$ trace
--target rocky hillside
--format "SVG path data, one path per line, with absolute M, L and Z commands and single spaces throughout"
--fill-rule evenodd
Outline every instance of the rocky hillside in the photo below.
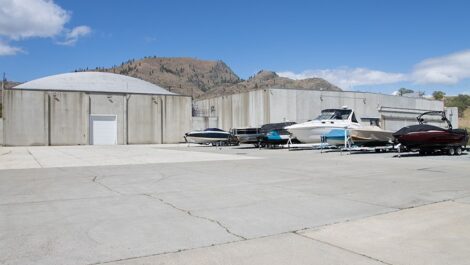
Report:
M 341 89 L 325 80 L 320 78 L 312 78 L 301 80 L 294 80 L 287 78 L 278 76 L 275 72 L 262 70 L 254 76 L 249 78 L 248 80 L 239 82 L 230 86 L 223 86 L 216 87 L 199 96 L 198 98 L 208 98 L 212 97 L 243 92 L 260 89 L 269 88 L 301 89 L 314 90 L 318 90 L 341 91 Z
M 208 61 L 191 58 L 170 58 L 146 57 L 139 60 L 130 60 L 119 65 L 110 68 L 80 69 L 75 71 L 98 71 L 109 72 L 131 76 L 145 80 L 163 87 L 173 92 L 184 95 L 192 96 L 195 98 L 205 98 L 248 91 L 253 90 L 270 87 L 288 88 L 295 89 L 330 90 L 342 90 L 321 78 L 313 78 L 302 80 L 294 80 L 278 76 L 275 72 L 269 71 L 262 71 L 247 80 L 241 80 L 223 61 Z
M 119 65 L 109 68 L 98 68 L 90 70 L 97 71 L 109 72 L 126 75 L 142 79 L 165 88 L 175 93 L 197 97 L 214 87 L 223 87 L 232 85 L 241 81 L 239 77 L 222 61 L 206 61 L 190 58 L 167 58 L 148 57 L 138 60 L 130 60 Z M 88 71 L 88 69 L 79 69 L 78 71 Z

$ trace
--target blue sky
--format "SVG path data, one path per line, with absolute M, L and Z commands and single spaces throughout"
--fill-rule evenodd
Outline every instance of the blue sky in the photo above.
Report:
M 247 78 L 262 69 L 274 70 L 281 75 L 293 78 L 323 77 L 345 89 L 391 93 L 402 86 L 424 91 L 428 94 L 437 89 L 444 90 L 447 94 L 470 93 L 470 33 L 469 1 L 281 1 L 152 1 L 142 0 L 128 1 L 56 0 L 52 2 L 41 0 L 0 0 L 3 6 L 0 10 L 0 72 L 6 72 L 9 80 L 25 81 L 48 75 L 70 71 L 79 68 L 109 67 L 132 58 L 140 58 L 145 56 L 188 57 L 211 60 L 224 60 L 241 78 Z M 8 8 L 17 11 L 15 16 L 4 12 Z

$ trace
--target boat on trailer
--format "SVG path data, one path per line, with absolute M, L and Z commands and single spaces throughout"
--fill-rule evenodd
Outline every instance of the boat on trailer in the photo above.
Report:
M 417 117 L 418 124 L 404 127 L 393 134 L 396 141 L 408 151 L 417 151 L 422 155 L 431 154 L 438 151 L 452 155 L 460 155 L 465 148 L 469 138 L 467 130 L 463 129 L 453 129 L 451 123 L 447 118 L 444 111 L 431 111 L 423 113 Z M 447 128 L 443 128 L 425 123 L 423 116 L 428 116 L 431 115 L 441 115 L 441 120 L 447 123 Z
M 393 144 L 393 132 L 385 130 L 377 126 L 363 126 L 361 127 L 347 130 L 352 143 L 359 146 L 370 147 L 380 146 L 384 146 Z
M 356 116 L 353 110 L 346 107 L 344 107 L 340 109 L 326 109 L 322 110 L 320 115 L 313 120 L 298 124 L 296 124 L 286 127 L 286 131 L 287 130 L 302 143 L 321 143 L 322 137 L 329 133 L 332 129 L 350 129 L 357 128 L 361 127 L 360 123 L 357 121 Z
M 217 128 L 208 128 L 204 130 L 197 130 L 186 133 L 184 137 L 186 142 L 190 143 L 205 144 L 227 144 L 232 143 L 233 139 L 232 135 L 228 132 Z
M 349 129 L 334 129 L 327 133 L 324 137 L 326 141 L 329 145 L 336 146 L 344 146 L 348 144 L 351 145 L 363 147 L 372 147 L 392 145 L 393 143 L 393 132 L 384 130 L 377 126 L 364 126 L 359 128 Z
M 297 139 L 293 138 L 291 134 L 286 130 L 286 126 L 289 126 L 295 124 L 295 122 L 283 122 L 279 123 L 272 123 L 261 126 L 260 131 L 261 135 L 258 138 L 260 147 L 273 147 L 287 144 L 289 141 L 293 143 L 298 143 Z
M 233 136 L 237 138 L 240 144 L 252 144 L 256 146 L 254 147 L 258 147 L 259 143 L 259 137 L 263 135 L 262 134 L 260 130 L 260 128 L 232 128 L 230 132 Z

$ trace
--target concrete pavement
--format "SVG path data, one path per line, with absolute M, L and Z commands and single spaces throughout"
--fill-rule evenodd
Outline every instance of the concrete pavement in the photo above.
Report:
M 189 152 L 186 144 L 169 144 L 167 145 L 131 145 L 103 146 L 51 146 L 13 147 L 2 147 L 0 154 L 0 169 L 48 168 L 53 167 L 80 167 L 95 166 L 118 165 L 129 165 L 159 163 L 170 163 L 227 160 L 247 159 L 249 158 L 233 157 L 229 155 L 215 155 L 208 153 Z M 173 147 L 171 146 L 182 147 L 185 149 L 175 150 L 169 150 L 161 147 Z
M 11 152 L 2 156 L 0 162 L 9 161 L 8 168 L 0 171 L 0 264 L 308 264 L 463 264 L 470 259 L 465 247 L 470 244 L 470 218 L 468 214 L 470 202 L 470 156 L 453 157 L 441 156 L 393 158 L 394 154 L 369 154 L 353 155 L 312 151 L 262 150 L 239 147 L 189 147 L 178 145 L 170 146 L 56 147 L 33 150 L 31 155 L 42 167 L 8 157 L 30 148 L 9 148 Z M 102 165 L 86 156 L 91 154 L 103 161 Z M 58 154 L 65 154 L 60 166 Z

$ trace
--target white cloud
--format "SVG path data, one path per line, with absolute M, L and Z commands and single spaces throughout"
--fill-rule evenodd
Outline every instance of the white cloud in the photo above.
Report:
M 355 86 L 366 85 L 391 84 L 407 80 L 407 75 L 400 73 L 392 73 L 364 68 L 340 68 L 336 69 L 308 70 L 300 73 L 286 72 L 278 72 L 279 76 L 287 77 L 293 79 L 303 79 L 316 77 L 318 78 L 322 78 L 342 88 L 351 88 Z
M 71 17 L 70 12 L 63 9 L 51 0 L 0 0 L 0 56 L 5 55 L 14 55 L 23 50 L 20 48 L 11 46 L 8 42 L 13 40 L 18 41 L 30 38 L 57 38 L 65 39 L 59 43 L 61 44 L 73 46 L 80 37 L 90 34 L 91 30 L 88 26 L 80 26 L 70 30 L 65 27 Z
M 53 2 L 49 0 L 0 0 L 0 35 L 16 40 L 33 37 L 51 37 L 57 35 L 62 31 L 65 24 L 69 21 L 70 17 L 69 13 Z
M 423 61 L 415 65 L 412 74 L 412 80 L 417 83 L 426 84 L 442 84 L 449 85 L 456 84 L 464 79 L 470 78 L 470 50 L 468 50 L 440 57 L 430 58 Z
M 78 26 L 71 30 L 66 33 L 65 38 L 63 41 L 57 42 L 58 44 L 63 45 L 71 46 L 75 45 L 79 38 L 82 37 L 89 35 L 91 32 L 91 28 L 87 26 Z
M 283 72 L 279 72 L 278 75 L 294 79 L 303 79 L 315 77 L 322 78 L 344 89 L 350 89 L 356 86 L 367 85 L 373 85 L 392 84 L 405 81 L 420 84 L 435 84 L 450 85 L 457 84 L 462 80 L 470 78 L 470 49 L 440 57 L 428 58 L 414 65 L 413 70 L 409 73 L 393 73 L 363 68 L 346 68 L 311 70 L 307 70 L 300 73 L 294 73 L 289 71 Z
M 0 41 L 0 56 L 3 56 L 14 55 L 20 52 L 24 52 L 23 51 L 22 49 L 18 47 L 14 47 Z

